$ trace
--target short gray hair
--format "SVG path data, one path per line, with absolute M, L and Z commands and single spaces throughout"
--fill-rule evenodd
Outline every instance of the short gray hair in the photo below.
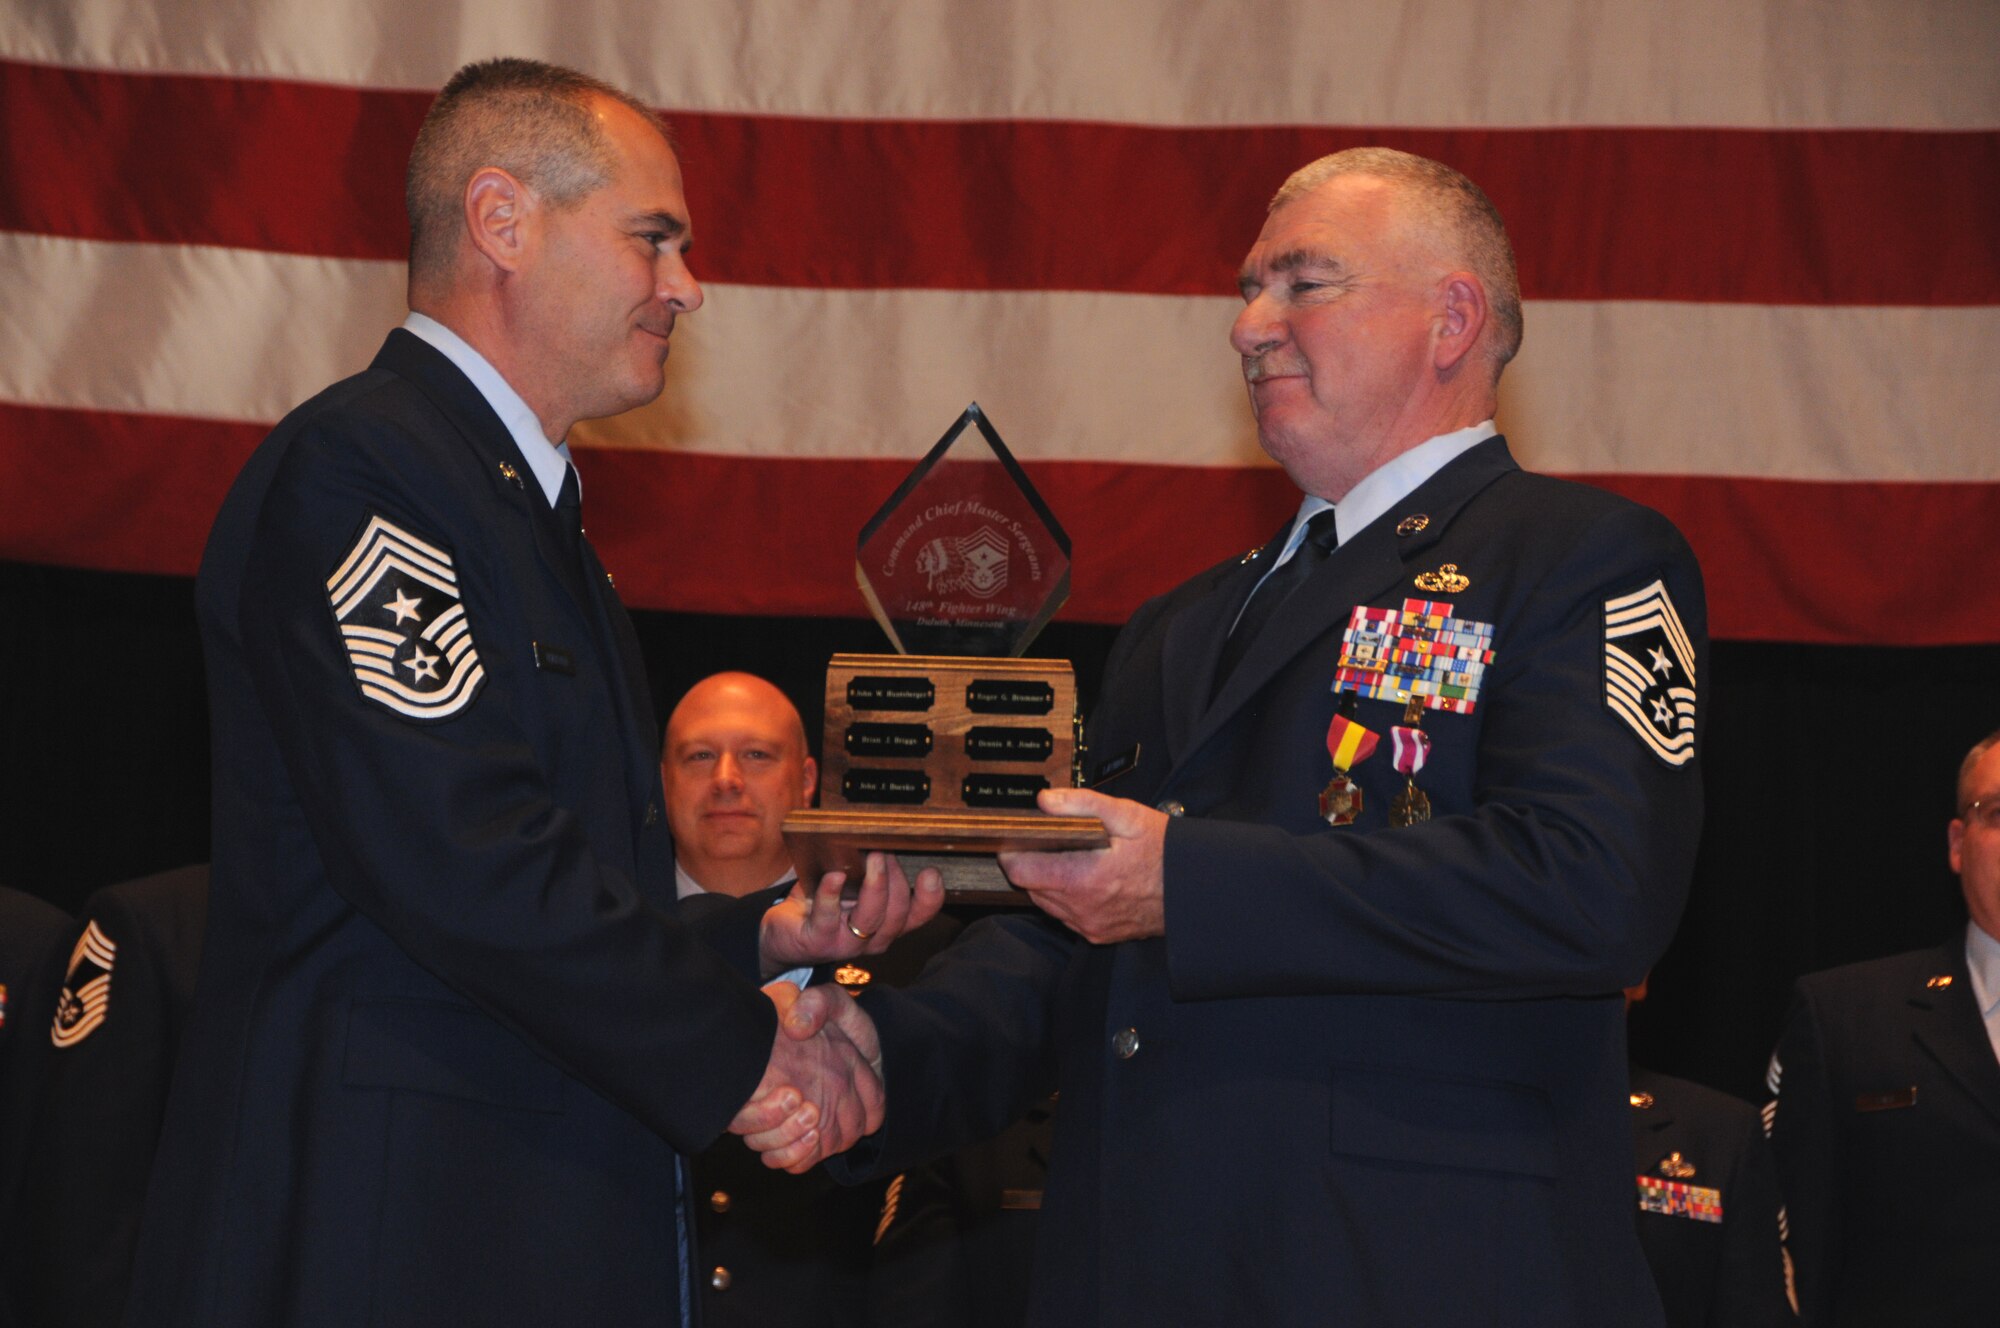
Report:
M 1523 316 L 1515 258 L 1502 217 L 1486 194 L 1468 177 L 1441 162 L 1386 147 L 1372 146 L 1349 149 L 1319 158 L 1294 172 L 1271 199 L 1270 212 L 1300 199 L 1336 177 L 1346 175 L 1372 176 L 1404 187 L 1399 198 L 1425 228 L 1446 247 L 1450 262 L 1461 263 L 1476 275 L 1484 287 L 1496 328 L 1489 352 L 1497 374 L 1517 354 L 1523 335 Z
M 1975 744 L 1968 752 L 1960 766 L 1955 792 L 1956 796 L 1955 814 L 1962 816 L 1969 804 L 1970 780 L 1974 768 L 1990 749 L 2000 743 L 2000 730 L 1996 730 Z
M 612 150 L 590 108 L 593 98 L 604 97 L 629 107 L 667 134 L 655 112 L 637 99 L 604 82 L 571 69 L 527 59 L 500 58 L 467 64 L 451 77 L 427 113 L 412 148 L 406 178 L 406 206 L 411 228 L 410 270 L 413 278 L 444 275 L 454 258 L 465 186 L 476 171 L 491 165 L 506 170 L 558 209 L 571 208 L 610 179 Z

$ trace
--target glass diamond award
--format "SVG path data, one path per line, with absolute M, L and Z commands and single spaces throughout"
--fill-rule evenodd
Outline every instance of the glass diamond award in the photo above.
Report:
M 1005 904 L 1019 899 L 993 857 L 1002 850 L 1098 848 L 1109 842 L 1097 818 L 1049 816 L 1035 806 L 1041 788 L 1078 784 L 1080 727 L 1073 670 L 1069 662 L 1020 657 L 1068 596 L 1070 541 L 976 402 L 963 413 L 859 533 L 855 576 L 864 598 L 898 654 L 835 654 L 828 669 L 819 808 L 790 813 L 783 829 L 802 880 L 842 867 L 858 882 L 862 857 L 872 849 L 896 851 L 908 873 L 936 865 L 954 899 Z

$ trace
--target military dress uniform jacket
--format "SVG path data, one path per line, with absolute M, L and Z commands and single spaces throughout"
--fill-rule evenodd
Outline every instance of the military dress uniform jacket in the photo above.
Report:
M 206 952 L 147 1204 L 128 1325 L 680 1323 L 692 1315 L 687 1200 L 679 1158 L 714 1139 L 759 1082 L 775 1031 L 775 1012 L 756 987 L 756 913 L 718 909 L 698 929 L 679 917 L 657 766 L 658 734 L 632 629 L 593 554 L 565 537 L 513 440 L 470 382 L 430 346 L 397 329 L 369 368 L 294 410 L 246 463 L 212 530 L 197 586 L 214 734 L 214 859 Z
M 2000 1301 L 2000 1262 L 1994 1257 L 2000 1210 L 2000 1067 L 1972 994 L 1962 934 L 1940 947 L 1828 970 L 1801 979 L 1772 1063 L 1771 1135 L 1786 1203 L 1801 1318 L 1807 1325 L 1916 1324 L 1937 1328 L 1991 1324 Z
M 992 1130 L 1048 1089 L 1051 1047 L 1061 1096 L 1034 1278 L 1035 1324 L 1655 1325 L 1662 1314 L 1633 1229 L 1622 996 L 1668 943 L 1685 897 L 1701 816 L 1692 685 L 1706 664 L 1704 607 L 1697 566 L 1680 535 L 1658 514 L 1603 492 L 1521 472 L 1496 438 L 1458 457 L 1314 570 L 1210 702 L 1212 676 L 1229 626 L 1277 547 L 1216 567 L 1138 610 L 1114 648 L 1088 738 L 1095 763 L 1138 751 L 1137 766 L 1105 790 L 1165 808 L 1165 938 L 1094 947 L 1035 915 L 978 924 L 910 991 L 884 993 L 873 1011 L 886 1039 L 887 1122 L 846 1165 L 902 1168 L 912 1157 Z M 1447 601 L 1457 619 L 1492 626 L 1492 656 L 1471 713 L 1424 712 L 1432 749 L 1418 780 L 1435 812 L 1428 824 L 1391 828 L 1391 728 L 1403 721 L 1400 701 L 1360 699 L 1354 717 L 1382 739 L 1379 752 L 1353 769 L 1366 803 L 1355 824 L 1331 828 L 1319 815 L 1343 635 L 1357 606 L 1400 610 L 1407 599 Z M 1607 630 L 1665 592 L 1681 626 L 1649 661 L 1661 680 L 1643 714 L 1665 718 L 1652 735 L 1607 702 Z M 1469 583 L 1445 595 L 1418 588 L 1448 564 Z
M 702 1316 L 705 1328 L 858 1328 L 879 1322 L 870 1311 L 876 1229 L 883 1210 L 885 1184 L 839 1185 L 820 1167 L 798 1176 L 769 1168 L 738 1138 L 727 1134 L 690 1160 L 697 1200 Z M 961 928 L 957 919 L 942 915 L 897 940 L 887 951 L 815 969 L 813 981 L 839 983 L 867 1007 L 882 986 L 906 984 Z
M 34 1116 L 35 1146 L 23 1169 L 22 1207 L 32 1218 L 0 1256 L 20 1290 L 23 1320 L 40 1328 L 117 1328 L 124 1305 L 141 1214 L 181 1035 L 192 1006 L 204 929 L 209 872 L 206 865 L 194 865 L 105 887 L 91 895 L 68 930 L 61 1004 L 35 1032 L 43 1045 Z
M 18 1234 L 33 1220 L 18 1201 L 19 1170 L 29 1154 L 29 1133 L 50 1016 L 67 955 L 60 946 L 73 921 L 68 913 L 34 895 L 0 885 L 0 1328 L 22 1323 L 14 1307 L 13 1270 L 5 1252 L 18 1246 Z
M 1669 1328 L 1784 1328 L 1797 1322 L 1787 1297 L 1782 1210 L 1776 1167 L 1758 1110 L 1747 1102 L 1692 1082 L 1634 1066 L 1631 1078 L 1631 1137 L 1639 1196 L 1638 1233 L 1665 1307 Z

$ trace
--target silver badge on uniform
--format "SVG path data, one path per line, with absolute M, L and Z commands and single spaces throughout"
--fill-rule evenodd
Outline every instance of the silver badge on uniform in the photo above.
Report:
M 466 709 L 481 688 L 485 676 L 459 594 L 451 553 L 414 536 L 380 516 L 374 516 L 326 585 L 357 684 L 364 696 L 407 718 L 442 721 Z
M 1656 581 L 1637 592 L 1605 601 L 1605 702 L 1664 763 L 1683 766 L 1695 755 L 1696 684 L 1694 650 L 1662 581 Z
M 109 1010 L 109 999 L 117 945 L 104 934 L 93 918 L 75 946 L 59 996 L 51 1031 L 51 1041 L 56 1048 L 68 1048 L 81 1042 L 105 1021 Z

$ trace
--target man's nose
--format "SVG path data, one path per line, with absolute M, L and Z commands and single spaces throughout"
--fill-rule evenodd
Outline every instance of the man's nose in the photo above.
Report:
M 1274 317 L 1262 295 L 1246 303 L 1233 322 L 1230 335 L 1231 345 L 1240 356 L 1251 357 L 1265 354 L 1283 342 L 1283 322 Z
M 680 251 L 669 246 L 664 249 L 656 266 L 656 286 L 655 297 L 679 313 L 690 313 L 699 308 L 704 301 L 703 291 Z

